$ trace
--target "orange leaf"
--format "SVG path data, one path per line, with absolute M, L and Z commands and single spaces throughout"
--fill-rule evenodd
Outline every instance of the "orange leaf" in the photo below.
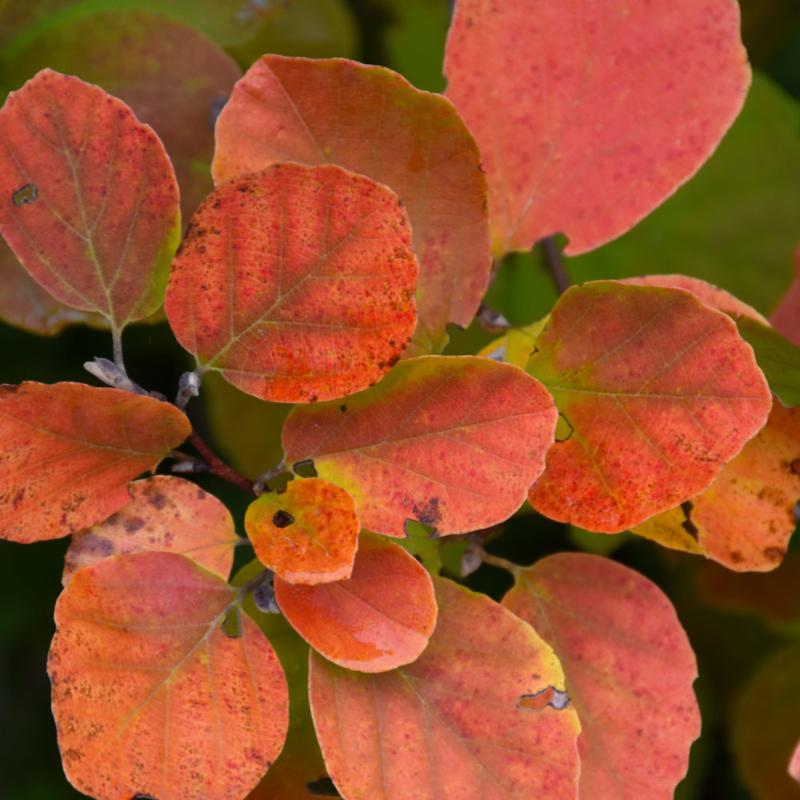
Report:
M 76 570 L 94 564 L 108 556 L 147 551 L 175 552 L 187 556 L 212 573 L 227 581 L 233 562 L 233 550 L 239 539 L 235 532 L 233 520 L 227 508 L 215 497 L 189 481 L 169 476 L 157 476 L 131 483 L 129 487 L 131 501 L 104 522 L 74 534 L 65 558 L 65 566 L 62 581 L 65 586 Z
M 414 289 L 417 271 L 406 214 L 396 196 L 388 188 L 334 166 L 306 167 L 296 164 L 283 164 L 228 182 L 211 194 L 195 214 L 174 265 L 167 293 L 166 309 L 171 326 L 182 345 L 197 356 L 205 368 L 218 370 L 235 386 L 262 399 L 284 402 L 307 402 L 338 397 L 361 390 L 380 379 L 402 353 L 415 327 Z
M 532 709 L 520 705 L 525 698 L 564 685 L 564 676 L 553 652 L 530 627 L 486 596 L 474 594 L 447 580 L 435 578 L 440 613 L 437 628 L 426 651 L 414 664 L 384 674 L 370 675 L 342 670 L 312 653 L 310 665 L 310 695 L 312 715 L 329 774 L 346 800 L 401 800 L 434 797 L 444 800 L 521 800 L 574 800 L 578 781 L 577 737 L 580 727 L 572 707 Z
M 490 207 L 495 253 L 528 249 L 536 240 L 561 231 L 570 237 L 568 254 L 588 251 L 624 233 L 689 179 L 708 158 L 741 109 L 751 77 L 740 37 L 738 5 L 728 0 L 673 0 L 666 10 L 662 4 L 606 0 L 589 5 L 575 0 L 508 0 L 504 1 L 459 0 L 449 35 L 445 63 L 449 97 L 455 102 L 481 147 L 490 187 Z
M 740 338 L 734 322 L 724 314 L 709 308 L 684 291 L 600 281 L 569 289 L 557 303 L 527 367 L 552 392 L 565 424 L 564 434 L 548 453 L 546 470 L 529 494 L 531 505 L 546 516 L 594 531 L 616 532 L 638 524 L 653 515 L 676 506 L 702 492 L 766 422 L 772 395 L 748 345 Z
M 188 437 L 192 429 L 184 414 L 168 403 L 110 388 L 98 388 L 76 383 L 43 384 L 27 382 L 17 386 L 0 385 L 0 514 L 3 525 L 0 538 L 25 543 L 62 537 L 102 521 L 129 503 L 128 481 L 158 464 L 161 459 Z
M 275 577 L 275 597 L 286 619 L 309 644 L 329 660 L 345 668 L 366 672 L 384 672 L 416 660 L 425 648 L 436 624 L 437 608 L 430 574 L 403 548 L 382 537 L 364 533 L 350 579 L 311 586 L 292 584 Z
M 360 521 L 366 529 L 403 538 L 405 521 L 411 518 L 435 527 L 440 534 L 468 532 L 502 522 L 520 507 L 527 488 L 542 471 L 545 453 L 552 442 L 557 413 L 545 388 L 518 368 L 479 357 L 428 356 L 400 362 L 379 385 L 347 400 L 345 404 L 331 403 L 293 409 L 283 429 L 283 442 L 288 464 L 311 458 L 319 475 L 346 489 L 355 498 Z
M 216 125 L 216 148 L 213 170 L 217 182 L 287 160 L 310 164 L 335 163 L 392 187 L 406 205 L 414 233 L 414 245 L 421 266 L 417 300 L 419 323 L 415 337 L 415 352 L 439 351 L 447 341 L 446 325 L 451 322 L 466 327 L 471 321 L 487 288 L 490 266 L 489 240 L 486 211 L 486 181 L 480 169 L 481 158 L 474 140 L 450 102 L 436 94 L 420 91 L 391 70 L 341 59 L 317 60 L 266 55 L 254 64 L 236 86 Z
M 694 654 L 669 599 L 650 581 L 630 569 L 605 558 L 584 554 L 557 554 L 517 573 L 515 585 L 502 603 L 543 634 L 563 664 L 567 689 L 583 726 L 579 742 L 581 758 L 580 799 L 587 800 L 671 800 L 676 786 L 686 772 L 690 747 L 700 732 L 700 716 L 692 685 L 698 673 Z
M 263 564 L 290 583 L 313 584 L 342 580 L 350 577 L 357 548 L 360 528 L 353 498 L 342 489 L 326 481 L 314 478 L 289 482 L 284 493 L 266 493 L 251 503 L 246 513 L 245 526 L 256 555 Z
M 60 302 L 80 310 L 102 313 L 116 329 L 149 315 L 161 304 L 170 264 L 180 236 L 179 194 L 173 168 L 161 143 L 150 127 L 137 121 L 129 107 L 100 88 L 46 69 L 9 96 L 0 113 L 0 196 L 6 199 L 0 205 L 0 231 L 30 274 Z
M 288 702 L 286 679 L 271 645 L 249 616 L 239 615 L 238 630 L 230 633 L 224 621 L 231 610 L 238 612 L 236 592 L 223 581 L 179 554 L 150 552 L 109 558 L 76 573 L 58 600 L 55 613 L 57 629 L 48 658 L 53 710 L 65 773 L 74 787 L 98 800 L 117 800 L 143 796 L 187 800 L 206 797 L 218 800 L 239 800 L 252 789 L 281 751 L 287 730 Z
M 781 563 L 796 525 L 795 508 L 800 500 L 800 408 L 787 409 L 775 402 L 767 424 L 722 471 L 714 483 L 701 494 L 675 508 L 655 516 L 633 529 L 635 533 L 673 548 L 702 554 L 736 571 L 770 571 Z

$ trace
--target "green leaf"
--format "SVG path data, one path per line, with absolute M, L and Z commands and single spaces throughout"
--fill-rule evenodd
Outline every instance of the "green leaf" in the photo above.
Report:
M 771 389 L 786 407 L 793 407 L 800 405 L 800 349 L 793 344 L 774 328 L 742 316 L 737 323 L 740 335 L 754 348 L 757 362 L 767 378 Z

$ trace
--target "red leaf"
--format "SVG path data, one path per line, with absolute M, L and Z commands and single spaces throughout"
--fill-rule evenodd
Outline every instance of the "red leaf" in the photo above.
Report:
M 546 470 L 530 492 L 529 501 L 538 511 L 554 519 L 596 531 L 615 532 L 636 525 L 655 514 L 674 507 L 702 492 L 765 423 L 772 399 L 765 378 L 757 366 L 751 349 L 740 337 L 731 318 L 705 306 L 685 291 L 598 281 L 568 290 L 559 300 L 528 364 L 528 371 L 542 381 L 553 394 L 566 428 L 548 454 Z
M 189 436 L 191 427 L 185 415 L 173 406 L 148 397 L 107 388 L 97 388 L 75 383 L 42 384 L 27 382 L 17 386 L 0 386 L 0 438 L 3 448 L 0 458 L 0 512 L 3 522 L 0 538 L 26 543 L 61 537 L 102 521 L 129 503 L 128 482 L 144 471 L 155 467 L 162 458 Z
M 542 633 L 563 664 L 568 694 L 574 703 L 583 728 L 579 741 L 581 760 L 580 799 L 589 800 L 671 800 L 676 786 L 686 772 L 690 747 L 700 732 L 700 717 L 692 685 L 698 674 L 694 655 L 669 599 L 651 582 L 634 571 L 607 559 L 587 554 L 557 554 L 517 573 L 515 587 L 506 595 L 503 604 Z
M 92 565 L 109 556 L 146 551 L 172 552 L 185 555 L 213 574 L 227 581 L 232 566 L 234 547 L 240 540 L 236 534 L 232 517 L 226 506 L 215 497 L 189 481 L 169 476 L 157 476 L 129 484 L 131 501 L 102 523 L 73 534 L 66 556 L 62 581 L 65 586 L 76 570 Z
M 775 328 L 800 348 L 800 249 L 795 254 L 797 269 L 796 277 L 781 302 L 772 314 L 770 320 Z
M 79 310 L 101 312 L 116 329 L 151 314 L 161 303 L 170 263 L 180 235 L 179 197 L 174 172 L 163 146 L 151 128 L 137 121 L 127 106 L 98 87 L 46 69 L 9 96 L 0 113 L 0 198 L 0 231 L 30 274 L 58 300 Z
M 794 752 L 789 767 L 790 775 L 800 784 L 800 743 L 799 741 L 797 747 Z
M 286 160 L 311 164 L 334 163 L 368 176 L 394 189 L 406 205 L 414 233 L 414 246 L 420 262 L 420 276 L 417 300 L 419 323 L 415 336 L 415 352 L 439 351 L 447 341 L 446 325 L 451 322 L 465 327 L 471 322 L 489 281 L 490 260 L 486 209 L 486 181 L 480 170 L 480 156 L 476 144 L 452 105 L 443 97 L 416 89 L 391 70 L 341 59 L 315 60 L 267 55 L 255 63 L 237 85 L 217 124 L 214 175 L 218 182 Z
M 314 584 L 342 580 L 350 577 L 357 548 L 360 526 L 352 497 L 342 489 L 326 481 L 314 478 L 290 481 L 284 493 L 266 493 L 249 505 L 245 519 L 245 526 L 257 557 L 266 566 L 289 583 Z
M 525 698 L 563 685 L 563 674 L 552 651 L 529 626 L 485 596 L 475 594 L 447 580 L 435 578 L 440 613 L 437 628 L 426 651 L 414 664 L 380 675 L 348 672 L 312 654 L 310 665 L 310 697 L 313 718 L 329 774 L 346 800 L 400 800 L 434 797 L 444 800 L 573 800 L 577 789 L 578 769 L 576 742 L 579 726 L 572 707 L 530 710 L 520 704 Z
M 252 789 L 281 751 L 287 730 L 288 702 L 286 679 L 271 645 L 252 620 L 242 614 L 233 634 L 223 624 L 233 608 L 238 614 L 236 591 L 180 554 L 150 552 L 110 558 L 76 573 L 58 600 L 55 615 L 57 628 L 48 659 L 53 709 L 65 773 L 74 787 L 98 800 L 116 800 L 143 796 L 187 800 L 205 797 L 220 800 L 239 800 Z
M 206 200 L 194 216 L 171 274 L 166 303 L 167 316 L 178 340 L 208 368 L 220 371 L 234 386 L 263 399 L 284 402 L 306 402 L 343 396 L 364 388 L 380 379 L 402 353 L 415 327 L 414 291 L 417 269 L 406 216 L 396 196 L 385 187 L 334 166 L 306 167 L 296 164 L 281 164 L 223 185 Z
M 416 660 L 425 648 L 436 624 L 437 607 L 429 573 L 401 547 L 382 537 L 363 534 L 351 579 L 311 586 L 290 583 L 275 577 L 275 597 L 286 619 L 309 644 L 329 660 L 345 668 L 366 672 L 384 672 Z
M 330 403 L 293 409 L 286 422 L 282 436 L 288 464 L 312 458 L 318 475 L 346 489 L 355 499 L 361 524 L 367 529 L 403 538 L 406 519 L 414 519 L 436 528 L 440 535 L 467 532 L 494 525 L 508 518 L 523 502 L 527 486 L 541 473 L 547 448 L 552 444 L 556 415 L 551 398 L 541 385 L 518 368 L 477 357 L 428 356 L 400 362 L 379 385 L 341 403 Z
M 738 5 L 728 0 L 674 0 L 669 4 L 601 0 L 592 3 L 542 0 L 459 0 L 448 40 L 445 64 L 449 95 L 479 142 L 490 185 L 490 209 L 495 254 L 526 249 L 545 236 L 563 231 L 571 239 L 566 251 L 572 255 L 590 250 L 622 234 L 674 192 L 706 161 L 740 110 L 751 78 L 740 36 Z

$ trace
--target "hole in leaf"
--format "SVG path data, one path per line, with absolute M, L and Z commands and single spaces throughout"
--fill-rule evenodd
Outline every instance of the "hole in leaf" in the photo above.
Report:
M 295 463 L 292 468 L 295 474 L 305 478 L 318 477 L 318 475 L 312 459 L 306 459 Z
M 278 528 L 284 528 L 290 526 L 295 522 L 295 518 L 288 512 L 284 510 L 278 510 L 273 516 L 272 521 L 274 526 Z
M 12 193 L 12 201 L 14 205 L 18 207 L 35 202 L 38 197 L 38 188 L 33 184 L 28 183 Z
M 555 441 L 559 443 L 567 442 L 572 436 L 574 432 L 574 427 L 565 415 L 559 410 L 555 436 Z
M 564 710 L 570 703 L 568 692 L 559 690 L 552 686 L 548 686 L 538 692 L 531 694 L 522 695 L 519 700 L 519 708 L 538 711 L 542 711 L 549 706 L 557 710 Z

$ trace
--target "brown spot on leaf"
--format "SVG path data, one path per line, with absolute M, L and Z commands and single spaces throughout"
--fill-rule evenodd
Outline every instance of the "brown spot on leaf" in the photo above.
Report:
M 792 460 L 790 464 L 790 471 L 794 474 L 800 476 L 800 458 L 795 458 L 797 459 Z
M 535 693 L 522 695 L 519 700 L 518 707 L 524 709 L 539 711 L 543 710 L 549 706 L 557 710 L 562 710 L 570 704 L 570 699 L 567 692 L 559 690 L 552 686 L 549 686 Z
M 36 202 L 39 194 L 38 189 L 34 184 L 28 183 L 15 191 L 12 195 L 12 201 L 14 205 L 18 207 Z
M 140 517 L 132 517 L 124 520 L 123 526 L 128 534 L 133 534 L 142 529 L 145 525 L 145 521 Z
M 785 554 L 785 550 L 779 547 L 767 547 L 762 551 L 764 556 L 770 561 L 774 561 L 778 562 L 782 560 Z
M 415 504 L 413 507 L 413 513 L 418 521 L 426 525 L 434 526 L 439 523 L 442 517 L 439 498 L 431 498 L 421 508 Z

